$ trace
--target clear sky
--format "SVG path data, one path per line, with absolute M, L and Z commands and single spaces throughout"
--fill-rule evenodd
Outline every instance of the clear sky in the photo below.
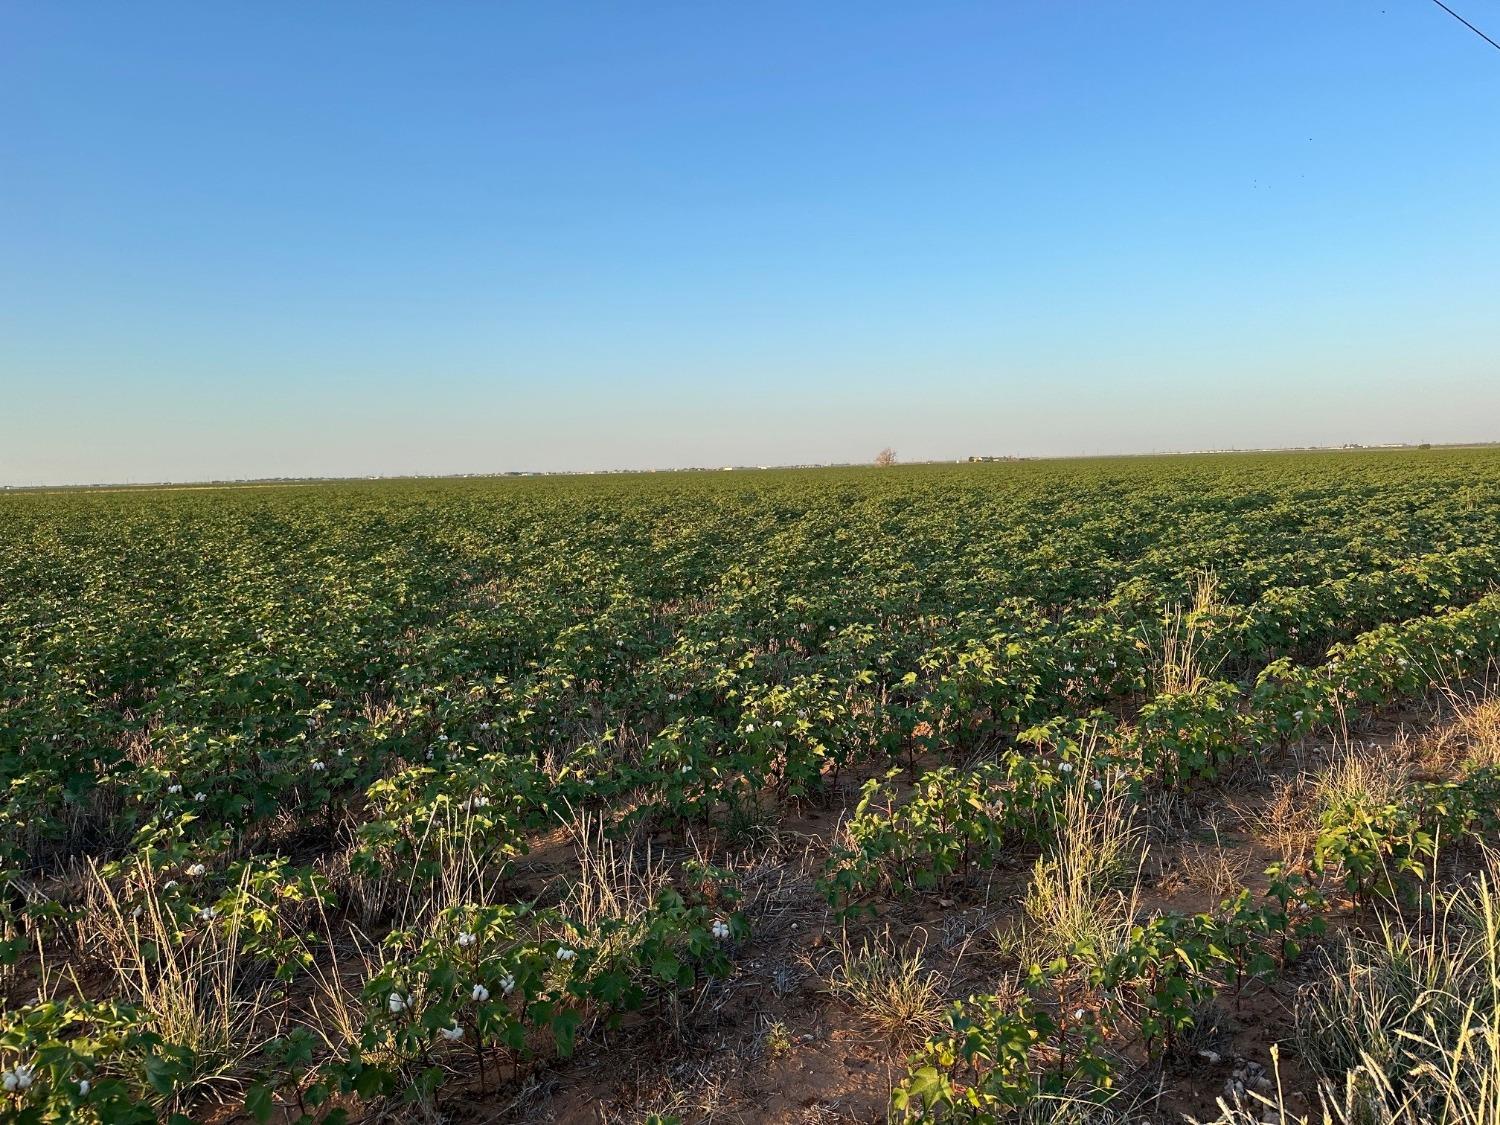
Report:
M 1500 439 L 1500 54 L 1426 0 L 887 3 L 104 3 L 0 2 L 0 482 L 19 483 L 865 460 L 887 444 L 909 459 L 1319 443 Z M 1496 0 L 1450 0 L 1457 10 L 1500 39 Z

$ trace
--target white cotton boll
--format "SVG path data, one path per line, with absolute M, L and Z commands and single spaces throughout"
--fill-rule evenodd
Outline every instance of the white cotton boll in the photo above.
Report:
M 1065 773 L 1072 772 L 1073 768 L 1072 763 L 1064 761 L 1059 764 L 1059 770 Z
M 182 792 L 182 785 L 174 783 L 167 786 L 167 794 L 178 794 Z
M 490 998 L 489 990 L 481 984 L 475 984 L 471 990 L 471 999 L 477 1003 L 482 1003 L 486 1001 Z
M 566 962 L 570 962 L 576 959 L 577 954 L 575 950 L 566 947 L 558 948 L 556 956 L 559 961 Z
M 186 874 L 191 877 L 198 877 L 203 876 L 206 872 L 206 867 L 202 862 L 192 864 L 187 870 Z
M 477 943 L 477 937 L 474 933 L 468 932 L 458 934 L 457 943 L 460 948 L 467 948 L 471 947 Z
M 455 1023 L 449 1027 L 439 1029 L 440 1036 L 445 1040 L 451 1042 L 461 1040 L 465 1034 L 464 1029 L 461 1025 Z
M 86 1096 L 90 1093 L 91 1086 L 90 1080 L 84 1079 L 79 1081 L 78 1086 L 78 1091 L 81 1096 Z
M 200 921 L 209 922 L 217 918 L 219 913 L 216 907 L 209 906 L 199 910 L 197 916 Z
M 194 794 L 194 801 L 201 803 L 206 801 L 207 794 L 203 791 L 199 791 Z
M 326 770 L 326 764 L 320 760 L 316 760 L 311 763 L 311 769 L 315 772 L 322 772 Z
M 162 886 L 162 890 L 169 890 L 178 886 L 178 882 L 176 880 L 168 879 Z
M 410 998 L 398 992 L 392 992 L 388 998 L 388 1009 L 391 1014 L 399 1014 L 407 1010 L 410 1005 Z
M 516 984 L 514 977 L 508 973 L 500 979 L 499 985 L 503 994 L 509 995 L 514 991 Z

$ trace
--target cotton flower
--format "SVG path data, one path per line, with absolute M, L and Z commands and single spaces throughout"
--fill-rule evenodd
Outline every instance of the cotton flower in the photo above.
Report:
M 565 962 L 570 962 L 576 959 L 577 955 L 576 951 L 567 947 L 560 947 L 557 951 L 556 956 L 559 961 Z
M 460 948 L 467 948 L 471 947 L 477 943 L 477 937 L 474 933 L 468 932 L 458 934 L 457 943 Z
M 723 941 L 728 939 L 730 935 L 730 927 L 726 921 L 719 919 L 713 921 L 711 929 L 712 935 L 715 940 Z
M 483 984 L 476 984 L 472 987 L 471 994 L 471 999 L 477 1003 L 482 1003 L 486 1001 L 491 997 L 489 991 Z
M 202 862 L 192 864 L 187 870 L 186 874 L 191 877 L 202 877 L 206 872 L 206 867 Z
M 411 1005 L 411 998 L 398 992 L 392 992 L 388 998 L 388 1009 L 391 1014 L 399 1014 L 409 1009 Z
M 463 1027 L 456 1022 L 449 1027 L 439 1029 L 439 1033 L 442 1038 L 447 1041 L 452 1042 L 462 1039 L 465 1033 Z

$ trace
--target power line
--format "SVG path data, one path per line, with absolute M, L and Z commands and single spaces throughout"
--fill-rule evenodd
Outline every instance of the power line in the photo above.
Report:
M 1445 4 L 1440 0 L 1432 0 L 1435 4 L 1461 23 L 1493 47 L 1500 51 L 1500 42 L 1497 42 Z

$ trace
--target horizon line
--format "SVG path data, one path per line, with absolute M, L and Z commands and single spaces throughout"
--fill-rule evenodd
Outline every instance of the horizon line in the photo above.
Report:
M 747 472 L 972 464 L 1011 464 L 1024 462 L 1289 453 L 1330 453 L 1372 451 L 1487 448 L 1500 446 L 1500 439 L 1451 442 L 1346 443 L 1335 445 L 1241 447 L 1036 455 L 1000 454 L 973 454 L 952 458 L 928 458 L 896 462 L 889 466 L 877 466 L 873 461 L 807 462 L 766 465 L 749 464 L 627 468 L 531 470 L 521 469 L 460 472 L 282 476 L 141 481 L 103 481 L 84 483 L 0 483 L 0 492 L 174 490 L 201 490 L 383 481 L 454 480 L 614 475 L 647 475 L 672 473 Z

